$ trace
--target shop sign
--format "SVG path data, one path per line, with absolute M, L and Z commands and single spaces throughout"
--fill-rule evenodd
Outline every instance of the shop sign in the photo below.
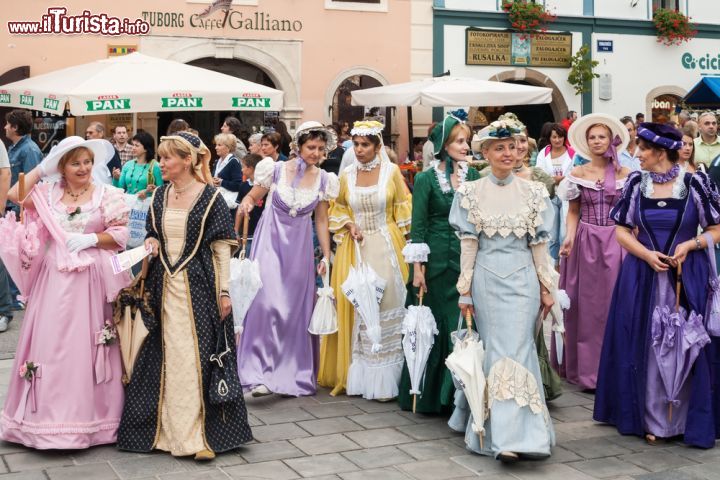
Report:
M 688 70 L 700 70 L 701 73 L 718 73 L 720 70 L 720 54 L 711 54 L 707 53 L 704 55 L 696 56 L 689 52 L 685 52 L 681 57 L 681 63 L 683 67 Z
M 26 94 L 22 94 L 20 95 L 20 99 L 19 101 L 20 105 L 31 106 L 33 106 L 34 102 L 34 96 Z
M 233 97 L 232 102 L 232 106 L 236 108 L 270 108 L 270 98 L 264 97 L 249 97 Z
M 281 32 L 300 32 L 303 28 L 303 22 L 297 19 L 275 18 L 268 13 L 262 12 L 245 13 L 231 9 L 221 10 L 221 14 L 216 16 L 206 16 L 201 13 L 187 15 L 183 12 L 155 11 L 141 11 L 142 19 L 152 27 L 159 28 L 190 28 L 208 31 L 229 29 L 234 30 Z
M 526 34 L 502 30 L 489 30 L 470 27 L 466 31 L 466 65 L 527 66 L 569 68 L 572 55 L 572 34 L 566 33 Z
M 43 108 L 54 110 L 57 110 L 59 107 L 59 100 L 51 98 L 44 98 L 43 104 Z
M 162 108 L 203 108 L 203 97 L 194 97 L 174 96 L 172 97 L 165 97 L 161 98 L 162 104 Z
M 101 111 L 122 110 L 126 110 L 130 109 L 130 98 L 109 98 L 105 99 L 101 98 L 97 100 L 92 100 L 86 101 L 87 111 Z
M 11 94 L 7 93 L 0 93 L 0 103 L 5 104 L 7 104 L 11 102 Z

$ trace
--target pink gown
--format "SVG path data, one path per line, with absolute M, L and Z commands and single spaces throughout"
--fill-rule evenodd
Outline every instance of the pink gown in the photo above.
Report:
M 121 288 L 129 284 L 131 278 L 125 273 L 113 276 L 108 259 L 113 252 L 90 247 L 77 255 L 69 255 L 63 244 L 55 240 L 69 233 L 107 233 L 123 248 L 128 238 L 128 212 L 122 191 L 113 187 L 96 185 L 92 200 L 81 207 L 81 213 L 69 219 L 68 209 L 61 203 L 62 189 L 59 184 L 36 186 L 31 195 L 35 204 L 45 200 L 44 213 L 27 210 L 26 223 L 37 225 L 36 239 L 39 250 L 31 261 L 31 278 L 22 283 L 21 292 L 27 299 L 27 307 L 21 331 L 7 395 L 0 419 L 0 439 L 39 449 L 82 449 L 93 445 L 114 443 L 124 401 L 121 358 L 118 343 L 104 344 L 99 340 L 106 322 L 112 322 L 111 302 Z M 0 235 L 4 238 L 25 227 L 7 218 L 0 221 Z M 13 253 L 18 257 L 17 240 L 0 247 L 0 256 L 11 266 Z M 31 382 L 19 374 L 26 361 L 40 365 Z M 22 276 L 18 268 L 7 267 L 13 279 Z M 46 221 L 50 214 L 56 223 Z

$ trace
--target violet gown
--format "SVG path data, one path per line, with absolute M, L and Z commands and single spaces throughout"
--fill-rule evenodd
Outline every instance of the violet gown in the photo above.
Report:
M 668 417 L 668 403 L 652 348 L 651 319 L 656 305 L 667 305 L 674 309 L 675 272 L 657 273 L 644 261 L 632 255 L 626 256 L 617 280 L 606 328 L 596 391 L 594 415 L 595 420 L 615 425 L 621 434 L 643 435 L 648 432 L 663 438 L 683 434 L 685 443 L 702 448 L 713 447 L 720 431 L 720 399 L 718 395 L 720 376 L 717 337 L 711 337 L 711 343 L 703 347 L 679 396 L 680 405 L 673 407 L 672 421 Z M 638 231 L 637 239 L 649 249 L 672 255 L 676 245 L 697 236 L 698 228 L 720 223 L 720 197 L 715 186 L 704 173 L 682 173 L 676 182 L 672 198 L 654 199 L 643 193 L 651 190 L 652 184 L 647 173 L 634 172 L 629 176 L 622 198 L 612 212 L 612 218 L 619 224 Z M 689 252 L 682 268 L 683 293 L 680 303 L 687 311 L 705 315 L 710 268 L 706 250 Z
M 238 355 L 239 376 L 244 390 L 264 384 L 271 392 L 294 396 L 313 395 L 316 391 L 316 381 L 318 348 L 317 337 L 307 332 L 313 309 L 315 296 L 315 272 L 312 236 L 312 214 L 318 203 L 336 197 L 339 185 L 336 175 L 321 171 L 314 189 L 292 188 L 285 178 L 285 162 L 269 163 L 265 159 L 256 166 L 255 180 L 257 184 L 270 189 L 266 207 L 255 231 L 250 258 L 258 261 L 263 285 L 247 312 Z
M 606 170 L 607 185 L 601 185 L 569 175 L 562 182 L 557 193 L 562 200 L 580 199 L 580 215 L 573 247 L 569 256 L 561 260 L 560 289 L 564 289 L 570 298 L 570 307 L 565 313 L 565 347 L 562 365 L 558 365 L 554 340 L 551 357 L 553 367 L 570 382 L 590 390 L 596 387 L 598 365 L 611 297 L 624 254 L 615 237 L 615 224 L 609 217 L 609 213 L 619 198 L 626 179 L 615 180 L 614 164 L 609 164 Z

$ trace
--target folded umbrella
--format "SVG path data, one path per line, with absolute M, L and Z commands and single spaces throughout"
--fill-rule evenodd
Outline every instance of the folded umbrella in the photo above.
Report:
M 246 257 L 247 237 L 248 231 L 249 215 L 244 215 L 243 224 L 242 248 L 239 259 L 233 257 L 230 261 L 229 293 L 232 306 L 232 311 L 234 324 L 239 333 L 242 332 L 244 320 L 248 310 L 258 292 L 263 285 L 260 273 L 260 268 L 257 260 L 251 260 Z

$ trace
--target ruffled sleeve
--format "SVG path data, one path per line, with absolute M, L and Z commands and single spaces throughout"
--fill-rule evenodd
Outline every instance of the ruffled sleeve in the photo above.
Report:
M 340 188 L 339 180 L 337 176 L 333 173 L 326 173 L 326 183 L 324 191 L 319 194 L 320 201 L 329 201 L 333 200 L 338 197 Z
M 542 201 L 541 205 L 544 205 L 544 208 L 540 207 L 539 214 L 543 222 L 535 228 L 535 234 L 529 238 L 529 246 L 547 243 L 551 238 L 551 230 L 554 225 L 554 217 L 555 211 L 549 198 L 549 195 L 545 187 L 538 183 L 536 185 L 541 186 Z
M 616 224 L 630 229 L 634 229 L 636 225 L 635 218 L 637 207 L 638 196 L 640 195 L 640 188 L 642 176 L 642 172 L 634 171 L 628 176 L 622 191 L 621 197 L 610 213 L 610 217 Z
M 347 224 L 354 222 L 354 218 L 348 204 L 349 193 L 347 185 L 347 174 L 343 173 L 339 180 L 339 189 L 338 194 L 334 200 L 330 202 L 329 214 L 329 229 L 333 236 L 333 240 L 338 246 L 342 243 L 348 232 Z
M 127 227 L 129 220 L 129 215 L 130 209 L 126 202 L 123 190 L 107 185 L 104 188 L 103 197 L 101 201 L 101 209 L 104 225 L 106 229 L 104 233 L 109 234 L 114 240 L 119 247 L 124 248 L 129 237 L 129 231 Z
M 415 178 L 412 203 L 412 217 L 410 237 L 411 242 L 403 248 L 402 252 L 405 259 L 406 263 L 427 262 L 428 255 L 430 250 L 426 240 L 429 215 L 429 206 L 431 190 L 430 177 L 432 170 L 419 173 Z
M 407 235 L 410 233 L 412 216 L 412 197 L 406 185 L 403 177 L 398 167 L 393 164 L 393 176 L 392 180 L 394 186 L 393 217 L 402 234 Z
M 254 179 L 254 184 L 258 185 L 264 188 L 269 189 L 271 188 L 273 180 L 273 175 L 275 167 L 275 163 L 272 158 L 266 157 L 257 164 L 255 168 Z
M 720 223 L 720 193 L 714 182 L 704 172 L 697 172 L 692 177 L 690 184 L 690 190 L 699 213 L 700 224 L 703 229 Z
M 564 178 L 556 188 L 555 193 L 559 199 L 565 201 L 569 201 L 577 199 L 580 195 L 580 190 L 578 185 L 567 178 Z

